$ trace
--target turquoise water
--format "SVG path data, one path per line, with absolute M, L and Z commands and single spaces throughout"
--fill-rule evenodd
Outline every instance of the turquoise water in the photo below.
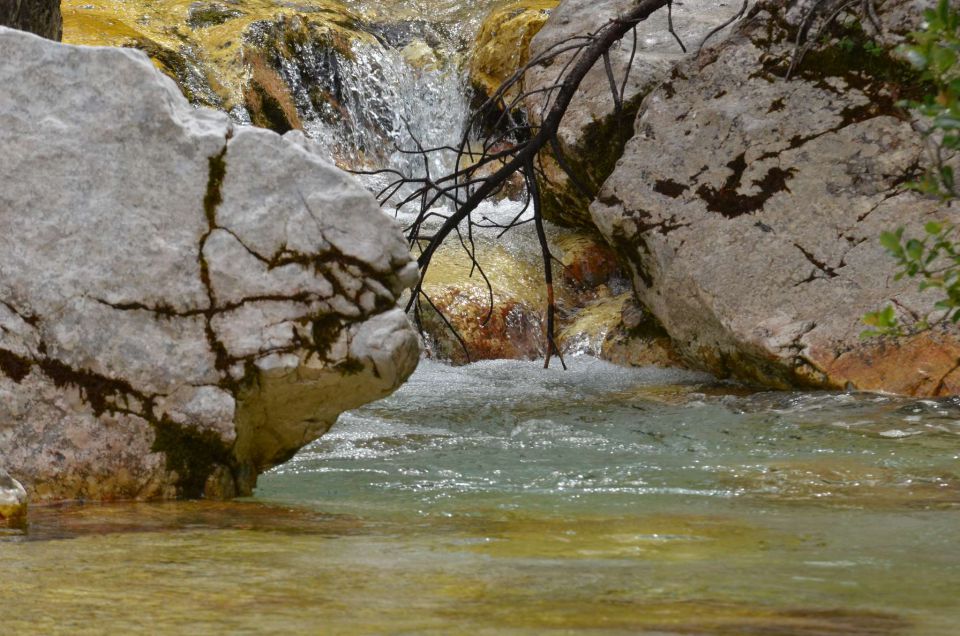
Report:
M 5 604 L 4 633 L 163 633 L 510 634 L 957 634 L 960 617 L 956 591 L 960 588 L 960 401 L 915 401 L 871 395 L 814 393 L 752 393 L 685 372 L 619 369 L 581 357 L 567 373 L 520 362 L 487 362 L 456 369 L 427 361 L 397 395 L 344 416 L 332 432 L 262 479 L 255 500 L 223 504 L 201 502 L 64 507 L 32 510 L 30 534 L 0 540 L 0 567 Z

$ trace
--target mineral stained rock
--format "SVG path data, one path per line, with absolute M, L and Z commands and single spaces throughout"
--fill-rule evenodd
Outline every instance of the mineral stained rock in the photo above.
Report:
M 60 45 L 22 32 L 0 28 L 0 157 L 0 440 L 0 463 L 25 485 L 33 500 L 228 496 L 250 493 L 258 473 L 281 462 L 327 430 L 340 412 L 389 394 L 415 369 L 419 355 L 418 337 L 396 305 L 400 295 L 417 280 L 417 270 L 397 225 L 352 178 L 328 163 L 298 131 L 282 137 L 267 130 L 233 127 L 223 113 L 192 109 L 174 84 L 139 51 Z

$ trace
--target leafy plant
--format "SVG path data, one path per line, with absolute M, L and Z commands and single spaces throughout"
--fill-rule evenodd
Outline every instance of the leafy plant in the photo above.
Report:
M 934 166 L 918 181 L 910 187 L 948 203 L 960 198 L 954 169 L 946 161 L 960 150 L 960 11 L 951 8 L 948 0 L 941 0 L 936 9 L 924 11 L 924 29 L 911 34 L 912 44 L 902 46 L 900 52 L 937 91 L 922 102 L 909 102 L 904 104 L 930 120 L 930 128 L 924 133 L 933 149 Z M 945 321 L 960 322 L 960 226 L 946 222 L 931 222 L 926 224 L 924 237 L 904 237 L 904 228 L 882 233 L 880 243 L 898 262 L 897 280 L 907 277 L 921 279 L 920 290 L 935 289 L 941 291 L 941 297 L 926 315 L 912 318 L 911 330 L 923 330 Z M 901 335 L 907 328 L 897 316 L 891 304 L 883 309 L 867 314 L 863 320 L 870 327 L 862 336 Z

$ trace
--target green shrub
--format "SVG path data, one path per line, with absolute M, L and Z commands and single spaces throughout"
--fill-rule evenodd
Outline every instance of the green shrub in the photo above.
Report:
M 960 151 L 960 26 L 960 12 L 950 7 L 948 0 L 941 0 L 937 8 L 925 11 L 923 30 L 911 34 L 912 43 L 901 48 L 901 53 L 937 90 L 924 101 L 907 103 L 909 107 L 929 120 L 931 126 L 925 133 L 933 151 L 936 164 L 912 188 L 947 203 L 960 198 L 954 170 L 945 160 Z M 864 321 L 870 328 L 862 334 L 866 337 L 881 335 L 901 335 L 907 330 L 923 330 L 945 321 L 960 322 L 960 227 L 950 222 L 930 222 L 925 225 L 925 235 L 921 237 L 905 237 L 903 228 L 881 234 L 880 242 L 898 263 L 897 281 L 905 277 L 920 278 L 920 290 L 932 289 L 939 290 L 940 298 L 926 315 L 917 318 L 909 325 L 901 324 L 891 305 L 865 316 Z

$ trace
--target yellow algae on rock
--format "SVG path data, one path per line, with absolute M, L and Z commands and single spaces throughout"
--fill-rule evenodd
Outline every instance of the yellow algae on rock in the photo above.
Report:
M 500 246 L 481 246 L 477 257 L 492 288 L 492 296 L 480 271 L 473 271 L 468 256 L 457 246 L 439 250 L 425 276 L 423 288 L 435 306 L 454 327 L 467 346 L 470 360 L 511 358 L 516 359 L 532 359 L 542 354 L 543 344 L 542 315 L 546 302 L 546 294 L 541 269 L 535 261 L 512 253 Z M 456 363 L 465 363 L 468 357 L 454 335 L 428 303 L 423 303 L 422 320 L 438 356 Z
M 143 49 L 164 72 L 174 78 L 191 101 L 228 110 L 245 105 L 252 74 L 250 59 L 260 49 L 255 24 L 261 27 L 298 15 L 313 28 L 306 29 L 326 34 L 334 47 L 348 50 L 351 42 L 358 40 L 371 41 L 372 36 L 354 29 L 361 18 L 343 4 L 334 0 L 316 0 L 295 5 L 277 0 L 247 0 L 241 4 L 200 3 L 190 0 L 134 0 L 120 3 L 101 0 L 63 0 L 64 42 L 83 45 L 131 47 Z M 288 46 L 268 54 L 290 56 L 302 31 L 267 39 L 268 45 L 283 40 Z
M 492 10 L 478 33 L 470 66 L 470 78 L 475 87 L 488 96 L 496 92 L 500 85 L 528 61 L 530 41 L 544 25 L 552 10 L 559 4 L 559 0 L 516 0 L 512 3 Z

